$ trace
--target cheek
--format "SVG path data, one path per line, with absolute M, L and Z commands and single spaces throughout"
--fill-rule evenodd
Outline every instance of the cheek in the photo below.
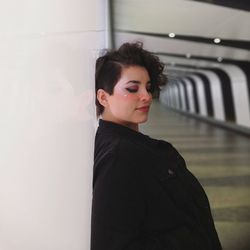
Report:
M 119 98 L 124 101 L 129 101 L 127 102 L 131 101 L 135 101 L 138 100 L 138 96 L 136 94 L 128 93 L 122 93 L 122 92 L 118 94 Z
M 114 113 L 116 113 L 120 115 L 126 115 L 130 114 L 130 112 L 134 110 L 137 105 L 137 101 L 135 95 L 126 93 L 127 94 L 118 94 L 117 92 L 116 97 L 117 98 L 113 99 L 111 110 L 112 109 Z

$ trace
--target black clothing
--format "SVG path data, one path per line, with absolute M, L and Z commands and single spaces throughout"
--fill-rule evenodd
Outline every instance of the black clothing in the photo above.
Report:
M 107 121 L 99 120 L 99 126 L 96 133 L 94 159 L 93 194 L 91 240 L 91 250 L 219 250 L 221 246 L 213 222 L 207 197 L 199 182 L 187 169 L 184 160 L 172 145 L 165 141 L 153 139 L 141 133 L 121 125 Z

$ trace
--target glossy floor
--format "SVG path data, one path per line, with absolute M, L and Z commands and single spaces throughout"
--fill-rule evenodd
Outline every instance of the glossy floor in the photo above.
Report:
M 250 138 L 208 124 L 166 109 L 158 101 L 154 101 L 151 108 L 148 122 L 140 126 L 140 131 L 154 138 L 167 140 L 175 146 L 186 160 L 188 167 L 200 181 L 204 188 L 208 196 L 216 226 L 224 250 L 250 250 Z

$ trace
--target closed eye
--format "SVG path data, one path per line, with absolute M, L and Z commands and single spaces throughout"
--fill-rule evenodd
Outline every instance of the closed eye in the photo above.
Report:
M 131 93 L 136 93 L 138 90 L 138 88 L 126 88 L 127 91 Z

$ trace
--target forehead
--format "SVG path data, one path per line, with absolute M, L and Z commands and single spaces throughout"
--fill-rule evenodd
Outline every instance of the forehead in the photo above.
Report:
M 147 83 L 150 80 L 148 72 L 145 67 L 139 66 L 130 66 L 126 67 L 123 67 L 121 72 L 121 76 L 119 81 L 134 80 L 136 80 L 142 82 L 146 81 Z

